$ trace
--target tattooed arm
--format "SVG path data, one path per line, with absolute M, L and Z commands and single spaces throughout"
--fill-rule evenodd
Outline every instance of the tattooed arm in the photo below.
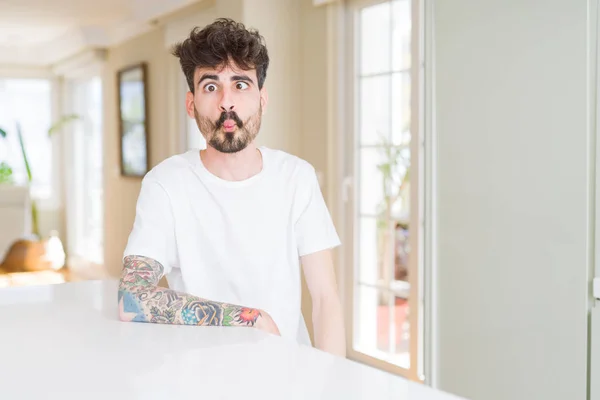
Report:
M 279 335 L 278 328 L 268 313 L 262 310 L 208 300 L 191 295 L 164 288 L 158 286 L 159 281 L 163 275 L 164 269 L 160 263 L 150 258 L 139 256 L 127 256 L 124 261 L 124 268 L 120 279 L 118 295 L 119 314 L 121 321 L 129 321 L 170 324 L 210 326 L 244 326 L 255 327 L 270 333 Z

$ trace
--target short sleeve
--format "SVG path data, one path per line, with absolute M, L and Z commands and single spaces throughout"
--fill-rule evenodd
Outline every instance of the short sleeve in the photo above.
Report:
M 297 198 L 300 203 L 300 214 L 295 224 L 295 233 L 299 256 L 301 256 L 336 247 L 341 244 L 330 214 L 323 197 L 314 168 L 310 166 L 309 171 L 305 172 L 299 182 L 299 192 Z
M 160 183 L 147 174 L 143 180 L 136 206 L 136 213 L 133 227 L 128 240 L 123 256 L 136 255 L 151 258 L 159 262 L 164 268 L 164 273 L 168 274 L 172 269 L 175 263 L 175 233 L 172 209 L 168 194 Z

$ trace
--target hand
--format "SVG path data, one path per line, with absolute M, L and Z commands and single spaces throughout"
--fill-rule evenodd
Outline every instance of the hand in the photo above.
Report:
M 265 332 L 276 335 L 281 336 L 278 328 L 276 324 L 270 315 L 265 311 L 261 310 L 260 315 L 255 323 L 254 327 Z

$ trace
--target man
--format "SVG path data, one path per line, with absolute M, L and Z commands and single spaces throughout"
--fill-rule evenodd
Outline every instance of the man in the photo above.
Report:
M 187 113 L 195 119 L 207 143 L 207 149 L 191 151 L 171 157 L 154 168 L 144 177 L 137 204 L 135 222 L 124 253 L 124 267 L 120 282 L 118 302 L 121 320 L 171 324 L 210 326 L 252 327 L 304 343 L 310 343 L 301 313 L 301 264 L 312 299 L 315 347 L 345 357 L 345 339 L 341 307 L 337 291 L 331 252 L 340 242 L 323 199 L 313 167 L 304 160 L 284 152 L 255 144 L 268 98 L 264 84 L 269 61 L 267 50 L 260 35 L 229 19 L 219 19 L 202 30 L 194 29 L 186 40 L 174 47 L 173 54 L 178 57 L 190 89 L 186 96 Z M 158 287 L 159 280 L 166 275 L 170 289 Z

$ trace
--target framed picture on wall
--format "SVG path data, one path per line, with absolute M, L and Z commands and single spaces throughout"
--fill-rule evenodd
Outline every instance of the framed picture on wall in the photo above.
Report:
M 118 70 L 118 92 L 120 156 L 121 175 L 131 177 L 142 177 L 149 171 L 149 126 L 148 122 L 147 67 L 146 63 L 141 63 Z

